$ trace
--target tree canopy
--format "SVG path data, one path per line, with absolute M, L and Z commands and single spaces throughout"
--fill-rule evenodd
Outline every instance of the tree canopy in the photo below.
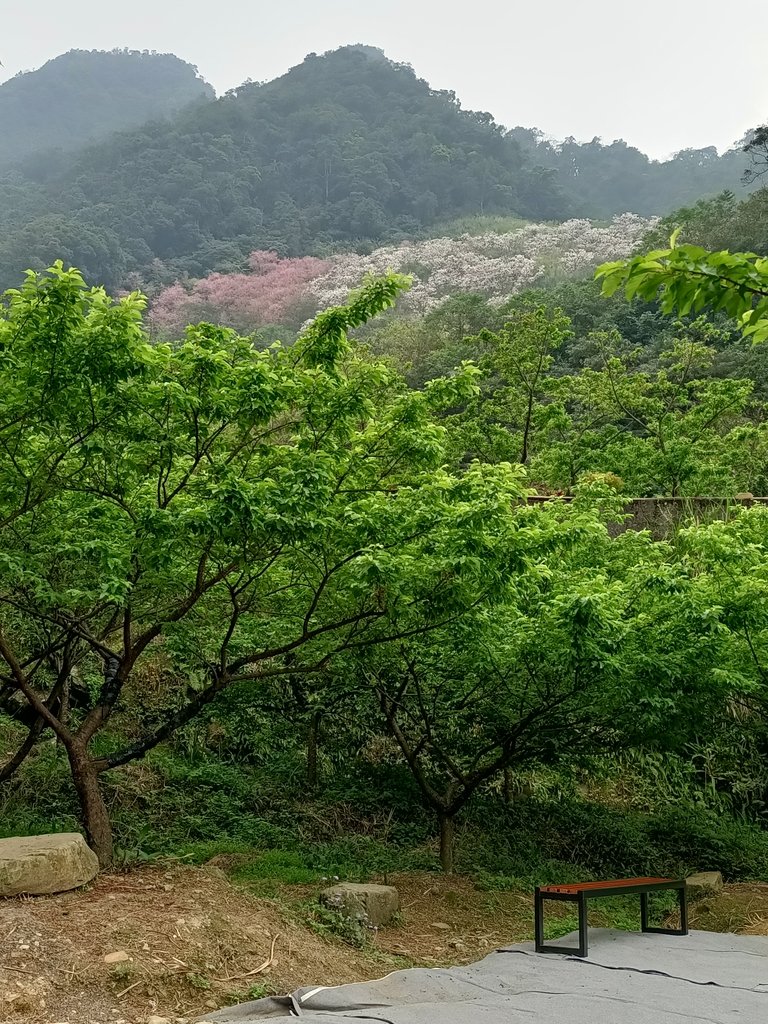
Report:
M 676 233 L 672 236 L 670 248 L 655 250 L 627 261 L 613 261 L 600 267 L 596 276 L 603 281 L 603 293 L 609 296 L 622 289 L 627 298 L 638 296 L 648 301 L 659 300 L 662 313 L 683 316 L 699 313 L 706 309 L 724 312 L 729 317 L 738 321 L 745 336 L 757 343 L 768 340 L 768 259 L 755 253 L 710 252 L 702 247 L 689 244 L 676 244 Z
M 105 862 L 111 857 L 109 829 L 97 784 L 98 773 L 144 755 L 234 683 L 321 672 L 336 654 L 416 633 L 447 620 L 502 584 L 511 556 L 505 540 L 516 535 L 514 503 L 525 491 L 512 467 L 476 466 L 458 476 L 442 470 L 444 429 L 433 418 L 440 410 L 468 397 L 474 386 L 471 368 L 412 393 L 387 366 L 357 356 L 345 332 L 388 306 L 406 282 L 394 276 L 369 283 L 348 305 L 322 312 L 290 349 L 277 345 L 260 352 L 233 332 L 204 324 L 190 329 L 182 345 L 153 346 L 142 333 L 140 295 L 114 301 L 59 265 L 8 294 L 0 327 L 0 371 L 5 379 L 0 424 L 3 551 L 0 561 L 2 691 L 4 707 L 23 714 L 33 738 L 42 721 L 67 747 L 91 840 Z M 110 719 L 147 658 L 164 660 L 185 679 L 152 726 L 134 741 L 94 755 L 91 744 Z M 61 692 L 76 668 L 89 682 L 62 712 Z

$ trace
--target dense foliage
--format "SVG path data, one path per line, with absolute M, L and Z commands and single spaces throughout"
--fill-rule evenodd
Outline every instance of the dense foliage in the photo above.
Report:
M 667 349 L 659 354 L 657 370 L 639 370 L 617 331 L 592 335 L 600 361 L 575 373 L 552 373 L 555 353 L 570 332 L 570 322 L 559 309 L 521 305 L 511 311 L 502 329 L 495 333 L 487 329 L 469 343 L 487 371 L 481 396 L 455 421 L 461 425 L 459 450 L 487 461 L 510 460 L 527 464 L 532 482 L 547 492 L 553 490 L 571 494 L 586 473 L 610 474 L 615 488 L 633 497 L 654 496 L 732 495 L 743 492 L 763 493 L 768 485 L 765 473 L 766 444 L 765 403 L 756 397 L 751 379 L 712 376 L 715 350 L 710 343 L 722 342 L 722 334 L 702 320 L 679 326 Z
M 583 143 L 571 138 L 555 144 L 534 129 L 516 128 L 511 132 L 538 165 L 556 171 L 556 181 L 570 201 L 577 216 L 609 217 L 628 210 L 644 216 L 664 214 L 727 189 L 742 193 L 749 187 L 742 179 L 747 161 L 739 145 L 719 155 L 715 147 L 682 150 L 663 161 L 653 160 L 621 139 L 607 143 L 598 138 Z
M 432 421 L 436 412 L 470 396 L 472 369 L 413 393 L 385 365 L 357 357 L 345 332 L 388 306 L 406 282 L 395 276 L 372 282 L 347 305 L 321 313 L 290 350 L 275 345 L 262 353 L 230 331 L 201 325 L 179 346 L 152 346 L 141 331 L 142 298 L 134 294 L 114 304 L 102 290 L 87 291 L 79 274 L 56 266 L 41 280 L 31 273 L 22 289 L 9 293 L 0 329 L 4 383 L 0 417 L 2 526 L 0 654 L 7 668 L 2 680 L 5 708 L 23 712 L 30 733 L 17 752 L 22 761 L 44 726 L 52 729 L 67 751 L 90 839 L 105 863 L 112 857 L 109 824 L 98 784 L 99 773 L 144 755 L 233 685 L 287 675 L 322 674 L 337 655 L 413 635 L 447 620 L 503 584 L 505 573 L 534 554 L 513 503 L 524 492 L 512 467 L 476 467 L 457 476 L 443 471 L 442 428 Z M 169 692 L 167 705 L 136 739 L 98 756 L 92 748 L 146 659 L 158 661 L 186 682 Z M 62 693 L 76 670 L 102 677 L 74 697 Z
M 726 191 L 711 199 L 703 199 L 691 206 L 682 208 L 661 219 L 647 239 L 647 248 L 664 248 L 673 232 L 679 229 L 679 240 L 701 246 L 708 250 L 752 251 L 765 256 L 768 251 L 768 189 L 761 188 L 745 199 L 740 200 L 732 192 Z
M 353 776 L 375 766 L 401 818 L 428 837 L 415 806 L 421 803 L 439 822 L 441 864 L 454 866 L 455 821 L 473 805 L 507 801 L 526 778 L 571 778 L 608 756 L 682 758 L 716 735 L 730 809 L 752 816 L 766 790 L 762 772 L 746 792 L 727 780 L 728 707 L 739 707 L 750 748 L 758 762 L 766 737 L 761 572 L 768 535 L 768 513 L 757 507 L 728 522 L 691 527 L 665 542 L 631 531 L 613 536 L 622 515 L 616 471 L 633 487 L 692 494 L 717 464 L 724 492 L 737 486 L 751 450 L 758 481 L 763 470 L 761 427 L 732 422 L 747 417 L 750 382 L 696 377 L 716 328 L 702 322 L 681 330 L 663 369 L 637 373 L 617 355 L 579 376 L 552 376 L 554 354 L 573 332 L 563 311 L 515 299 L 500 330 L 483 329 L 468 343 L 481 362 L 412 391 L 391 364 L 375 360 L 347 334 L 390 305 L 408 281 L 396 275 L 372 280 L 346 305 L 319 314 L 290 345 L 258 349 L 233 331 L 204 324 L 189 328 L 183 343 L 152 345 L 142 329 L 143 299 L 136 293 L 116 302 L 58 265 L 6 295 L 2 321 L 0 638 L 0 718 L 7 744 L 0 780 L 11 786 L 37 771 L 46 734 L 56 735 L 66 757 L 87 836 L 105 865 L 113 858 L 112 826 L 104 793 L 122 785 L 114 773 L 165 748 L 179 752 L 203 733 L 205 746 L 243 773 L 288 751 L 303 759 L 307 790 L 316 793 L 330 769 Z M 732 874 L 764 875 L 766 844 L 749 826 L 718 855 Z M 604 834 L 578 864 L 634 863 L 624 836 Z M 559 472 L 574 501 L 529 502 L 529 481 Z M 675 845 L 661 854 L 669 865 L 692 864 L 683 826 Z M 258 843 L 283 842 L 288 834 L 261 818 Z M 639 263 L 613 264 L 617 280 Z M 734 571 L 745 581 L 740 590 L 728 587 Z M 191 786 L 196 770 L 176 766 Z
M 731 185 L 737 154 L 689 153 L 657 165 L 621 144 L 553 145 L 469 111 L 368 47 L 309 57 L 280 81 L 239 90 L 55 162 L 34 158 L 0 180 L 0 280 L 37 268 L 0 302 L 0 830 L 34 831 L 81 825 L 102 860 L 172 851 L 202 858 L 229 849 L 244 855 L 255 879 L 280 871 L 291 881 L 436 865 L 473 871 L 487 888 L 602 873 L 671 873 L 718 867 L 734 878 L 768 878 L 768 578 L 768 509 L 748 497 L 768 489 L 768 288 L 765 190 L 701 200 L 658 221 L 626 213 L 608 222 L 528 223 L 518 217 L 664 209 Z M 665 497 L 682 510 L 674 528 L 624 529 L 628 498 Z M 122 298 L 113 298 L 55 258 L 77 265 Z M 705 493 L 723 498 L 706 513 L 692 499 Z
M 689 244 L 676 245 L 677 231 L 672 237 L 669 248 L 655 250 L 627 261 L 609 262 L 599 269 L 598 275 L 603 281 L 603 292 L 610 296 L 621 288 L 629 299 L 638 296 L 648 301 L 660 300 L 662 312 L 685 316 L 698 313 L 705 309 L 720 310 L 739 323 L 745 336 L 757 343 L 768 341 L 768 258 L 754 253 L 722 251 L 710 252 L 702 247 Z

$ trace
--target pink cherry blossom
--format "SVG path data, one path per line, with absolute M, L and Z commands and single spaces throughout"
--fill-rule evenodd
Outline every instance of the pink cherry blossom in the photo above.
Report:
M 412 275 L 413 287 L 399 302 L 400 313 L 419 317 L 440 305 L 450 295 L 475 291 L 498 303 L 523 290 L 552 279 L 588 275 L 603 261 L 626 258 L 634 252 L 655 221 L 629 213 L 616 216 L 609 225 L 597 225 L 588 220 L 572 220 L 559 224 L 529 224 L 513 231 L 409 241 L 378 248 L 370 254 L 342 253 L 325 260 L 312 257 L 285 259 L 270 251 L 253 251 L 248 260 L 249 272 L 230 274 L 214 273 L 199 281 L 173 284 L 163 290 L 152 305 L 151 322 L 161 333 L 180 333 L 188 323 L 207 320 L 232 326 L 246 333 L 270 323 L 296 328 L 320 309 L 343 302 L 367 275 L 394 270 Z
M 312 257 L 281 259 L 275 252 L 255 251 L 248 257 L 249 272 L 228 274 L 214 273 L 205 278 L 185 284 L 178 282 L 164 289 L 152 304 L 150 323 L 163 334 L 180 333 L 187 324 L 206 320 L 234 327 L 244 333 L 268 324 L 298 325 L 317 310 L 317 300 L 307 287 L 309 282 L 326 272 L 330 266 L 328 262 Z

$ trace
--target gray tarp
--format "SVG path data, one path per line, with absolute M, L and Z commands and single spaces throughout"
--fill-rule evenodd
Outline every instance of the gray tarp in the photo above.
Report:
M 504 948 L 465 968 L 399 970 L 377 981 L 326 988 L 303 988 L 286 997 L 264 999 L 210 1014 L 203 1019 L 218 1024 L 255 1024 L 267 1018 L 300 1017 L 305 1024 L 340 1024 L 354 1020 L 398 1024 L 640 1024 L 768 1024 L 768 938 L 694 931 L 685 937 L 591 929 L 588 959 L 554 954 L 536 954 L 530 942 Z M 577 942 L 575 934 L 561 940 L 565 945 Z

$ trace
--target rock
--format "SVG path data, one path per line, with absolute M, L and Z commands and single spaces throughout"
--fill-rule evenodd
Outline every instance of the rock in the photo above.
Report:
M 172 1024 L 169 1018 L 152 1015 L 147 1020 L 146 1024 Z
M 711 894 L 720 892 L 723 888 L 723 880 L 721 872 L 717 871 L 701 872 L 689 876 L 686 880 L 686 889 L 688 899 L 695 900 Z
M 430 925 L 434 929 L 442 931 L 449 931 L 451 926 L 447 923 L 443 922 L 435 922 Z
M 79 833 L 63 833 L 38 836 L 9 838 L 0 840 L 0 897 L 9 897 L 22 894 L 39 895 L 56 893 L 77 888 L 92 880 L 98 873 L 99 867 L 97 858 Z
M 328 906 L 338 910 L 346 917 L 354 918 L 371 927 L 378 927 L 388 924 L 399 910 L 399 896 L 395 887 L 373 884 L 343 883 L 324 890 L 321 894 L 321 901 Z
M 128 961 L 131 959 L 129 954 L 124 951 L 115 951 L 104 955 L 103 960 L 105 964 L 114 964 Z

